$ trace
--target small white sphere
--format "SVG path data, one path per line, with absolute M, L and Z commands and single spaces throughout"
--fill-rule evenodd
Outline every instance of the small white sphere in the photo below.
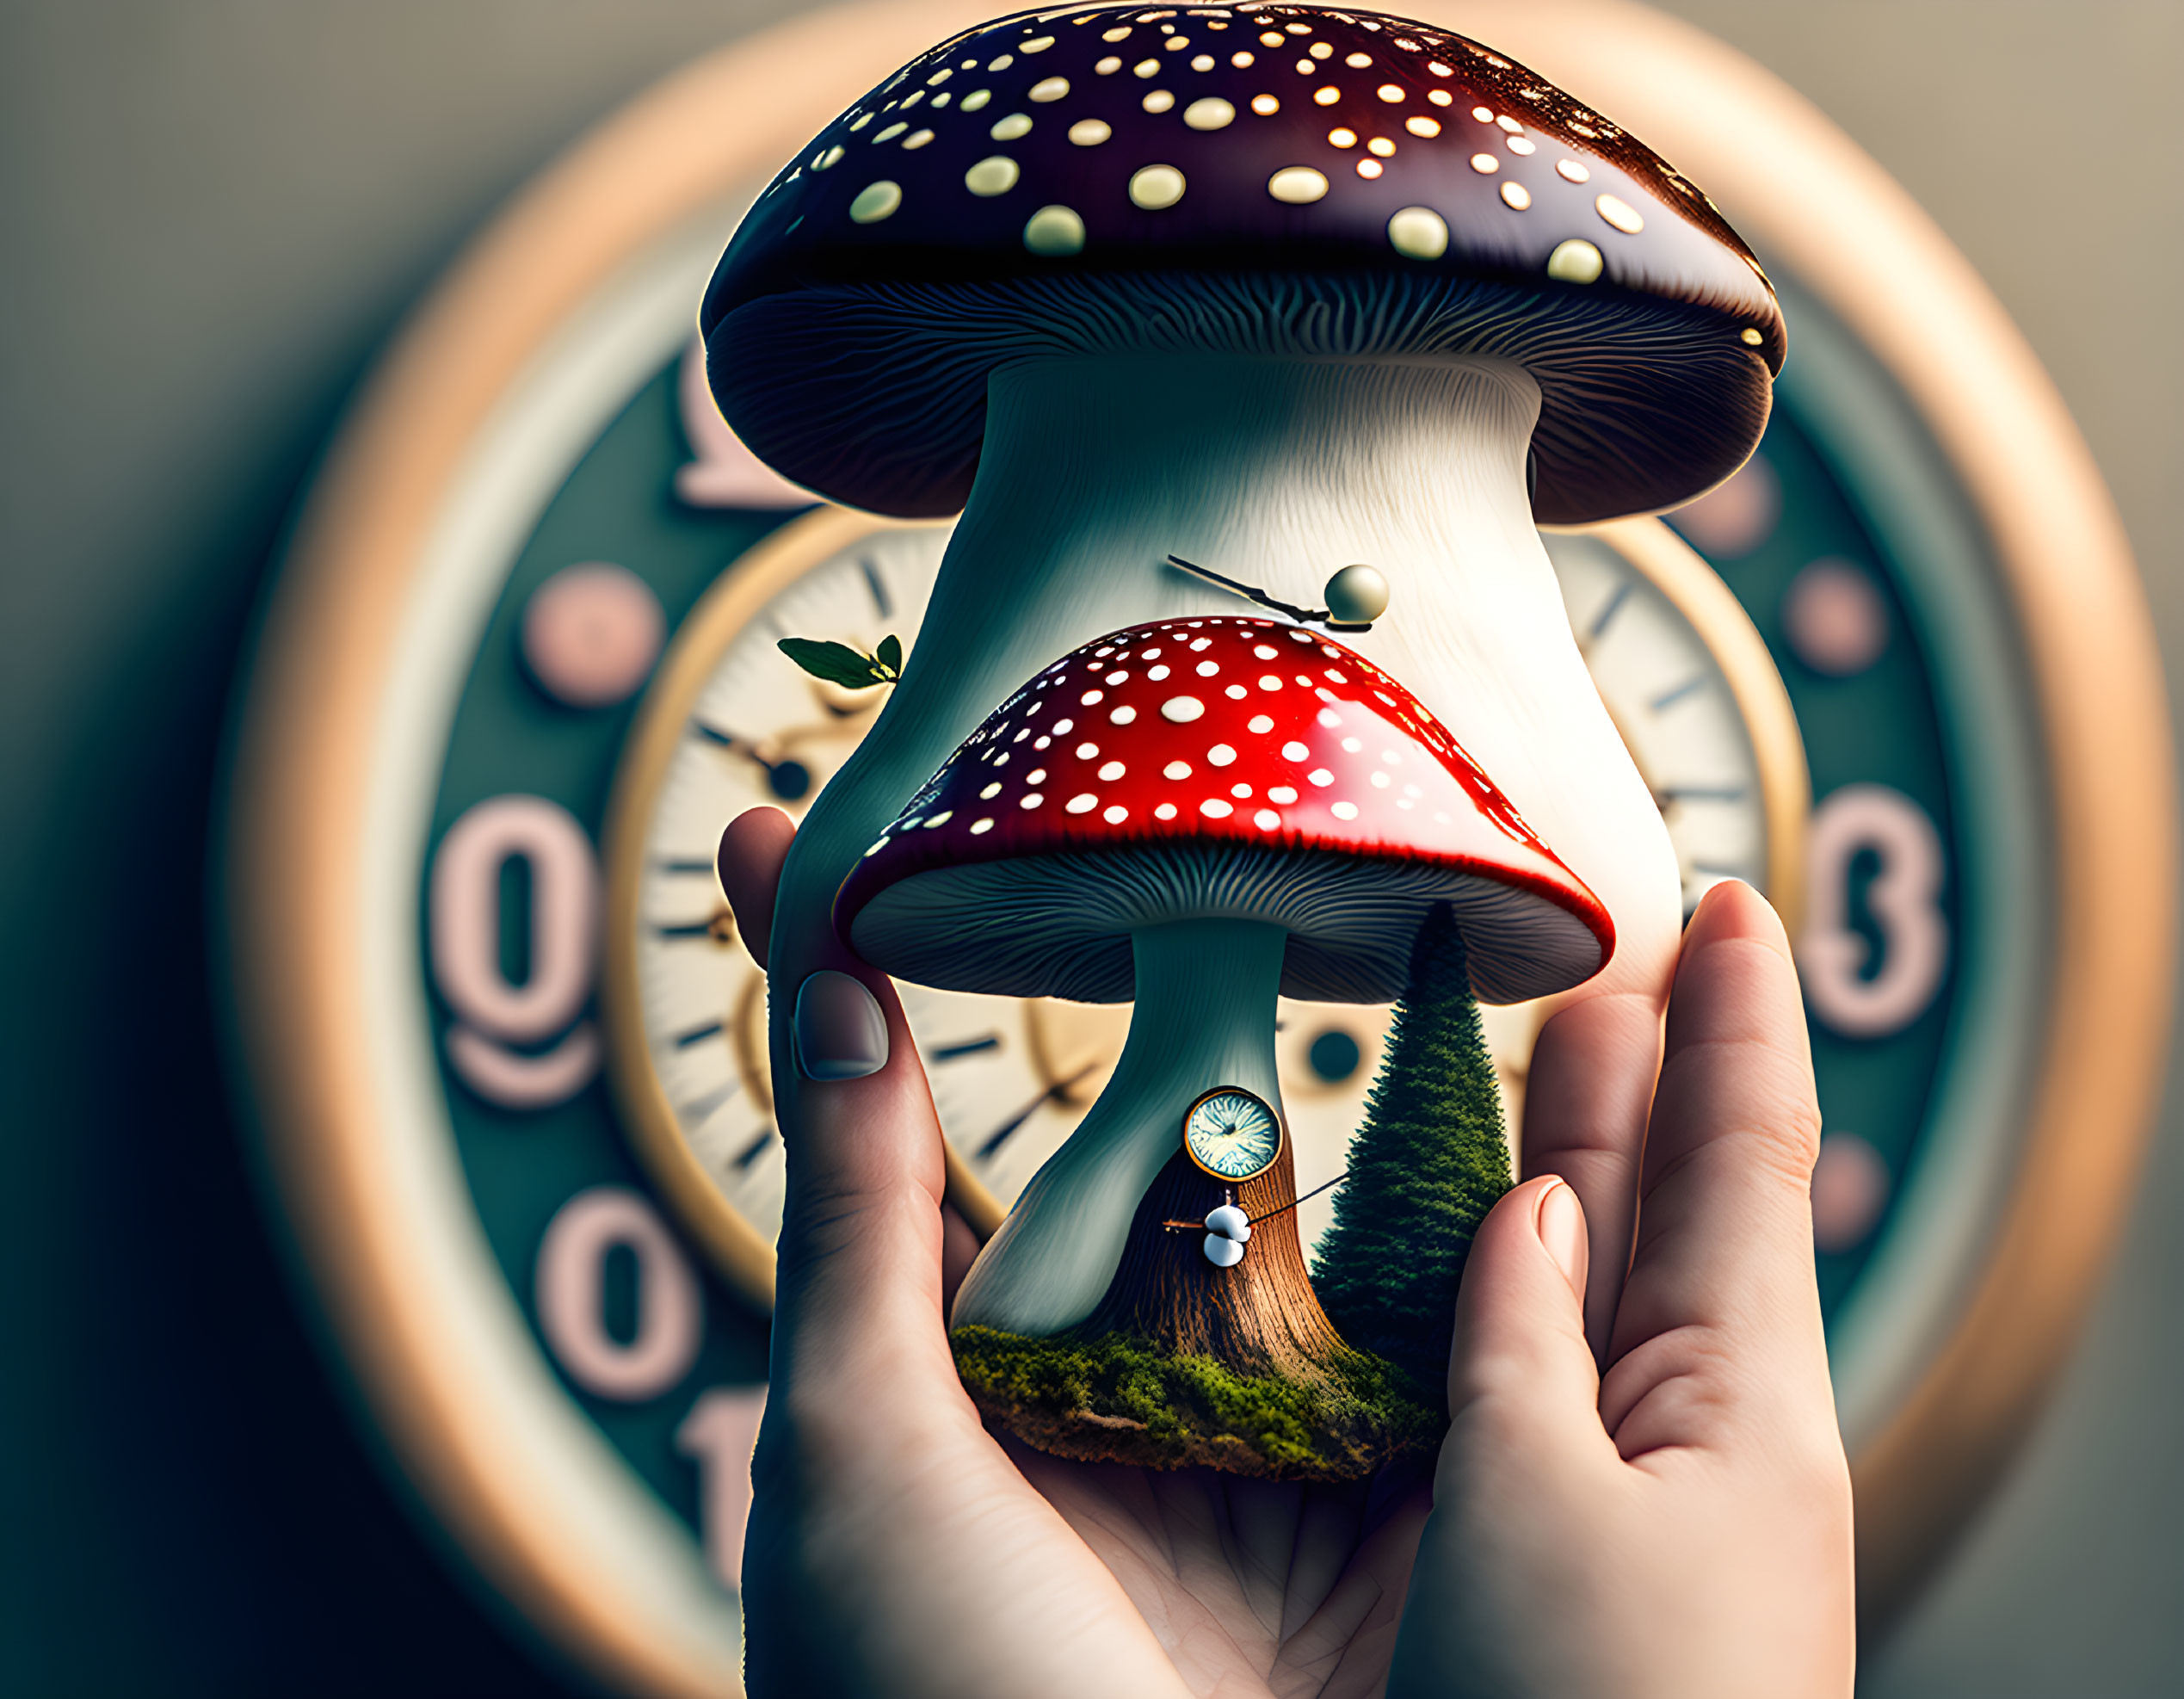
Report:
M 1241 1208 L 1232 1203 L 1214 1208 L 1205 1219 L 1205 1225 L 1209 1233 L 1223 1236 L 1242 1244 L 1250 1239 L 1251 1229 L 1249 1219 Z
M 1337 621 L 1348 623 L 1368 623 L 1381 617 L 1389 604 L 1390 591 L 1386 578 L 1376 568 L 1366 564 L 1353 564 L 1338 570 L 1327 582 L 1323 593 L 1330 615 Z
M 1203 1248 L 1206 1257 L 1216 1266 L 1225 1269 L 1237 1265 L 1243 1257 L 1245 1247 L 1242 1243 L 1218 1233 L 1210 1233 L 1206 1235 Z

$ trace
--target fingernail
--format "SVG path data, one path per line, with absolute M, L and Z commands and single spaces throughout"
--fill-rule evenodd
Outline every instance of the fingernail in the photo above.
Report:
M 1543 1245 L 1582 1302 L 1587 1274 L 1588 1248 L 1583 1211 L 1573 1190 L 1565 1183 L 1557 1182 L 1541 1197 L 1535 1225 Z
M 808 976 L 798 992 L 793 1029 L 799 1065 L 806 1078 L 820 1082 L 865 1078 L 885 1066 L 890 1051 L 885 1016 L 874 996 L 855 978 L 835 970 L 820 970 Z

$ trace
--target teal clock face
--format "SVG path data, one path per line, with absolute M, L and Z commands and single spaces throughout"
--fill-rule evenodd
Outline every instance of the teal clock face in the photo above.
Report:
M 1276 1112 L 1259 1097 L 1239 1088 L 1224 1087 L 1207 1093 L 1192 1104 L 1183 1119 L 1183 1144 L 1193 1161 L 1210 1177 L 1239 1184 L 1267 1171 L 1280 1157 L 1283 1139 L 1281 1122 Z

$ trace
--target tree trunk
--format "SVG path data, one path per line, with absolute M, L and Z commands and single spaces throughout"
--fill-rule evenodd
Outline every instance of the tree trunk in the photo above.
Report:
M 1141 1337 L 1171 1354 L 1211 1357 L 1243 1375 L 1273 1374 L 1293 1381 L 1323 1378 L 1321 1364 L 1346 1348 L 1313 1291 L 1299 1237 L 1295 1209 L 1268 1214 L 1295 1201 L 1293 1156 L 1286 1139 L 1279 1158 L 1266 1172 L 1236 1187 L 1206 1176 L 1180 1147 L 1139 1202 L 1120 1263 L 1101 1302 L 1075 1331 L 1088 1340 L 1116 1332 Z M 1217 1266 L 1204 1255 L 1202 1220 L 1213 1208 L 1232 1201 L 1249 1217 L 1268 1215 L 1254 1227 L 1242 1261 L 1230 1269 Z M 1188 1229 L 1169 1230 L 1169 1221 L 1193 1223 Z

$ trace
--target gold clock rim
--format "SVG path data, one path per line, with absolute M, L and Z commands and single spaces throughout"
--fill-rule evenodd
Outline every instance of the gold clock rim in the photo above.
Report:
M 1715 570 L 1660 519 L 1639 518 L 1613 521 L 1572 532 L 1601 540 L 1665 598 L 1693 629 L 1722 671 L 1740 718 L 1751 740 L 1766 837 L 1766 894 L 1792 940 L 1798 936 L 1804 910 L 1806 872 L 1805 843 L 1811 801 L 1810 771 L 1800 731 L 1785 683 L 1756 626 Z
M 421 543 L 461 473 L 464 452 L 537 351 L 625 258 L 739 182 L 767 174 L 860 87 L 990 8 L 962 0 L 879 0 L 818 12 L 727 45 L 643 94 L 534 179 L 446 274 L 373 372 L 315 485 L 260 633 L 231 771 L 225 880 L 229 1007 L 269 1171 L 318 1303 L 394 1458 L 478 1570 L 540 1633 L 606 1678 L 660 1696 L 737 1691 L 740 1680 L 566 1529 L 559 1503 L 497 1435 L 464 1345 L 408 1251 L 415 1208 L 377 1134 L 380 1097 L 361 1029 L 360 941 L 344 923 L 359 878 L 358 819 L 392 643 Z M 2021 337 L 1929 218 L 1837 128 L 1767 71 L 1690 26 L 1612 0 L 1425 0 L 1419 11 L 1502 45 L 1682 160 L 1854 333 L 1912 398 L 1991 539 L 2031 672 L 2057 804 L 2058 938 L 2052 1010 L 2015 1184 L 1968 1306 L 1892 1425 L 1853 1461 L 1860 1494 L 1861 1597 L 1868 1609 L 1903 1594 L 1992 1481 L 2033 1414 L 2104 1262 L 2144 1140 L 2168 1027 L 2175 861 L 2166 700 L 2127 542 L 2085 445 Z

